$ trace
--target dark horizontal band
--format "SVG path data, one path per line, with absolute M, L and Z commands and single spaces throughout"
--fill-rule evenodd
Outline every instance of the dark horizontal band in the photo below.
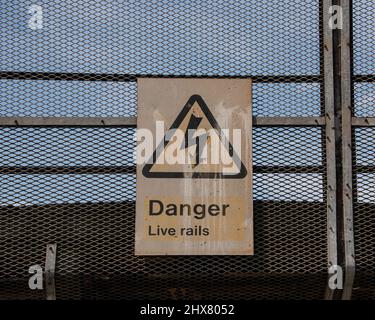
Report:
M 128 166 L 39 166 L 6 166 L 0 167 L 0 174 L 136 174 L 136 165 L 130 165 Z M 324 170 L 323 166 L 253 166 L 253 173 L 322 173 Z
M 241 75 L 237 76 L 223 75 L 171 75 L 139 74 L 110 74 L 88 73 L 65 73 L 43 72 L 24 72 L 4 71 L 0 71 L 0 79 L 29 80 L 65 80 L 88 81 L 110 81 L 133 82 L 137 80 L 137 78 L 199 78 L 222 79 L 246 79 L 251 78 L 253 82 L 262 83 L 277 82 L 304 83 L 322 82 L 322 77 L 319 75 L 267 75 L 263 76 L 253 75 Z
M 355 82 L 375 82 L 375 75 L 373 74 L 369 74 L 371 75 L 353 75 L 352 77 L 352 81 Z

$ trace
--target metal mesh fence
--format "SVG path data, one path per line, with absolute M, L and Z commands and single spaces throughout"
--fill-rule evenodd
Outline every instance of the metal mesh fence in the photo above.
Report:
M 355 197 L 354 204 L 354 228 L 356 263 L 356 276 L 353 291 L 353 299 L 375 299 L 375 259 L 373 253 L 373 248 L 375 244 L 375 223 L 374 219 L 375 209 L 375 169 L 375 151 L 374 147 L 375 135 L 375 127 L 363 127 L 353 129 L 353 142 L 355 147 L 354 158 Z M 374 60 L 374 37 L 375 3 L 366 1 L 354 1 L 353 6 L 353 61 L 354 66 L 352 84 L 353 88 L 354 116 L 366 118 L 375 116 L 375 90 L 374 81 L 375 77 Z
M 254 256 L 206 256 L 146 257 L 134 256 L 135 184 L 133 127 L 0 127 L 0 181 L 2 190 L 0 208 L 0 299 L 21 298 L 43 299 L 44 291 L 31 291 L 28 287 L 28 268 L 34 264 L 44 265 L 46 243 L 57 243 L 56 282 L 56 295 L 58 299 L 148 298 L 153 299 L 217 299 L 324 298 L 327 275 L 326 151 L 324 128 L 316 127 L 254 127 Z M 4 3 L 0 15 L 3 28 L 0 92 L 0 117 L 105 117 L 136 116 L 137 76 L 209 77 L 250 77 L 254 79 L 253 98 L 253 116 L 272 117 L 307 117 L 324 115 L 322 46 L 322 5 L 317 1 L 260 1 L 143 1 L 111 2 L 83 0 L 75 1 L 39 1 L 43 11 L 43 26 L 35 31 L 30 26 L 31 15 L 28 11 L 34 2 L 21 0 Z
M 1 69 L 7 71 L 38 72 L 62 72 L 100 74 L 113 74 L 210 75 L 319 75 L 319 3 L 313 0 L 309 0 L 302 6 L 298 0 L 291 0 L 280 5 L 280 1 L 224 1 L 220 0 L 203 3 L 199 1 L 170 1 L 166 0 L 138 1 L 91 1 L 87 0 L 45 1 L 37 2 L 43 9 L 43 26 L 37 30 L 32 29 L 32 15 L 27 12 L 35 2 L 24 0 L 16 0 L 2 4 L 1 18 L 3 22 L 3 35 L 2 52 L 7 58 L 2 60 Z M 259 57 L 265 60 L 259 64 Z
M 353 299 L 374 299 L 375 295 L 375 274 L 373 248 L 375 241 L 374 233 L 375 227 L 374 215 L 375 211 L 375 191 L 374 148 L 373 144 L 375 136 L 375 127 L 369 128 L 358 128 L 354 130 L 354 137 L 356 149 L 355 158 L 355 181 L 356 187 L 355 191 L 354 214 L 354 228 L 356 261 L 356 279 L 353 290 Z
M 139 298 L 144 297 L 153 298 L 198 297 L 208 298 L 291 297 L 322 297 L 324 291 L 326 263 L 325 206 L 323 200 L 323 182 L 321 145 L 316 142 L 316 149 L 296 150 L 295 163 L 302 168 L 292 169 L 293 173 L 280 173 L 281 168 L 273 168 L 269 158 L 272 153 L 276 166 L 282 166 L 284 161 L 288 161 L 288 139 L 296 136 L 309 141 L 313 138 L 303 134 L 308 130 L 320 136 L 320 131 L 300 128 L 274 129 L 256 129 L 255 148 L 278 149 L 255 155 L 256 166 L 267 168 L 267 173 L 256 173 L 254 177 L 255 217 L 255 245 L 256 255 L 252 257 L 134 257 L 134 219 L 135 179 L 133 174 L 110 174 L 111 170 L 117 170 L 121 164 L 127 165 L 127 158 L 122 157 L 122 152 L 130 154 L 134 145 L 118 146 L 111 150 L 111 141 L 126 140 L 125 130 L 113 129 L 25 129 L 19 128 L 11 130 L 22 131 L 12 135 L 12 140 L 22 136 L 24 143 L 28 142 L 27 137 L 34 137 L 30 152 L 45 149 L 46 156 L 31 159 L 24 144 L 24 153 L 20 155 L 7 149 L 14 157 L 5 164 L 19 170 L 25 170 L 23 174 L 2 174 L 3 205 L 1 209 L 3 232 L 1 251 L 2 260 L 1 279 L 21 279 L 27 289 L 25 275 L 29 266 L 36 263 L 43 264 L 45 243 L 58 242 L 56 297 L 65 298 Z M 108 164 L 113 163 L 114 167 L 105 167 L 109 172 L 102 174 L 82 174 L 82 165 L 99 165 L 104 162 Z M 27 173 L 27 167 L 16 165 L 23 160 L 29 169 L 36 165 L 46 171 L 37 174 Z M 266 131 L 278 130 L 279 141 L 268 140 Z M 93 151 L 94 157 L 90 156 L 90 137 L 96 141 L 103 139 L 103 144 L 97 143 Z M 2 292 L 6 298 L 16 287 L 10 282 Z M 316 164 L 313 174 L 301 167 Z M 76 154 L 83 149 L 88 152 L 83 158 Z M 53 171 L 65 169 L 71 173 L 57 174 Z M 295 290 L 290 291 L 290 284 L 298 280 Z M 306 280 L 310 279 L 311 288 L 306 290 Z M 77 136 L 80 146 L 74 146 L 74 140 Z M 61 141 L 65 139 L 70 142 L 68 146 Z M 45 141 L 39 149 L 38 141 Z M 219 284 L 223 287 L 219 290 L 214 289 Z M 18 144 L 10 144 L 16 149 Z M 68 161 L 69 166 L 62 167 Z

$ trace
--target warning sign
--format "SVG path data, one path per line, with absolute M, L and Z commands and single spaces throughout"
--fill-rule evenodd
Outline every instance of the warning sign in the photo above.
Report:
M 143 167 L 143 175 L 149 178 L 232 178 L 242 178 L 246 176 L 246 169 L 229 141 L 226 137 L 201 96 L 197 95 L 193 95 L 189 99 L 176 119 L 169 130 L 173 135 L 164 137 L 159 146 L 154 152 L 151 160 Z M 165 158 L 168 152 L 174 152 L 174 146 L 178 146 L 176 151 L 183 152 L 182 156 L 183 161 L 179 163 L 168 163 Z M 216 156 L 217 162 L 213 161 L 213 149 L 207 151 L 207 148 L 212 141 L 216 141 L 217 145 L 215 149 L 217 152 Z M 182 141 L 176 145 L 177 135 L 173 129 L 180 130 Z M 221 157 L 229 160 L 229 165 L 222 165 Z M 206 158 L 202 158 L 202 153 L 205 151 Z M 218 140 L 213 140 L 213 135 Z
M 252 188 L 251 146 L 251 79 L 145 79 L 138 79 L 137 170 L 136 239 L 135 254 L 140 255 L 248 255 L 253 253 Z

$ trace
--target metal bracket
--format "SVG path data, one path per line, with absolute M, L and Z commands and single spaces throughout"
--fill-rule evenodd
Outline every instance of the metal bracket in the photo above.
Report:
M 48 244 L 46 250 L 45 271 L 45 277 L 46 299 L 49 300 L 56 300 L 55 283 L 55 271 L 56 257 L 57 245 L 55 244 Z

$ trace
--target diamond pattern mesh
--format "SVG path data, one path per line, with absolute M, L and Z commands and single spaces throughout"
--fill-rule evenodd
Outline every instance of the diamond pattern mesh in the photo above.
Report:
M 290 0 L 281 6 L 279 0 L 245 1 L 227 1 L 219 0 L 203 3 L 197 0 L 191 1 L 150 0 L 110 1 L 71 0 L 61 1 L 37 1 L 43 9 L 43 20 L 41 29 L 35 30 L 28 28 L 28 22 L 32 17 L 28 12 L 29 7 L 36 2 L 25 0 L 16 0 L 2 3 L 1 15 L 3 36 L 2 47 L 3 56 L 8 57 L 0 62 L 0 70 L 89 73 L 144 74 L 167 74 L 240 75 L 319 74 L 319 3 L 314 0 L 307 0 L 303 6 L 298 0 Z M 265 61 L 259 63 L 259 56 Z
M 375 38 L 375 4 L 371 1 L 361 0 L 353 1 L 353 41 L 354 53 L 353 57 L 354 63 L 354 75 L 371 75 L 375 74 L 375 58 L 373 54 L 375 47 L 374 41 L 371 40 Z
M 34 264 L 44 265 L 46 243 L 57 243 L 56 294 L 58 299 L 139 299 L 219 299 L 324 298 L 327 274 L 325 141 L 324 130 L 317 127 L 254 127 L 254 216 L 255 256 L 214 256 L 134 257 L 135 181 L 133 157 L 134 147 L 134 128 L 40 127 L 1 127 L 0 132 L 0 180 L 2 188 L 0 207 L 0 299 L 44 299 L 45 292 L 28 290 L 28 267 Z M 1 4 L 2 9 L 0 15 L 3 31 L 0 90 L 0 116 L 51 117 L 103 117 L 136 116 L 137 76 L 173 76 L 250 77 L 254 78 L 253 99 L 253 116 L 319 116 L 324 114 L 322 83 L 321 5 L 316 0 L 301 1 L 213 1 L 208 4 L 197 1 L 144 1 L 110 2 L 85 0 L 56 2 L 38 1 L 43 10 L 43 27 L 37 30 L 28 29 L 30 1 L 20 0 Z
M 371 82 L 366 83 L 354 83 L 354 91 L 355 111 L 355 115 L 359 117 L 366 117 L 375 116 L 375 83 Z M 367 79 L 370 80 L 371 76 L 368 76 Z
M 375 259 L 373 253 L 375 242 L 374 232 L 375 228 L 375 189 L 374 150 L 375 128 L 360 128 L 355 130 L 356 155 L 355 178 L 356 190 L 354 208 L 354 230 L 355 242 L 356 264 L 356 279 L 353 292 L 354 299 L 374 299 L 375 295 Z
M 84 81 L 52 80 L 48 81 L 20 80 L 2 79 L 0 82 L 0 116 L 51 117 L 88 117 L 92 116 L 99 117 L 136 116 L 136 82 L 92 81 Z
M 375 222 L 374 218 L 375 214 L 375 151 L 374 147 L 375 135 L 375 127 L 355 128 L 353 138 L 355 147 L 354 158 L 355 197 L 354 208 L 354 232 L 356 264 L 356 274 L 353 293 L 353 299 L 375 299 L 375 261 L 373 250 L 375 243 Z M 375 117 L 375 88 L 374 83 L 375 79 L 374 58 L 374 40 L 375 3 L 361 0 L 353 2 L 353 48 L 354 70 L 353 83 L 354 115 L 360 117 Z
M 298 117 L 319 116 L 321 113 L 321 105 L 320 100 L 321 96 L 319 83 L 309 83 L 306 82 L 302 83 L 255 83 L 253 86 L 253 114 L 256 116 L 269 117 L 273 116 L 294 117 Z

